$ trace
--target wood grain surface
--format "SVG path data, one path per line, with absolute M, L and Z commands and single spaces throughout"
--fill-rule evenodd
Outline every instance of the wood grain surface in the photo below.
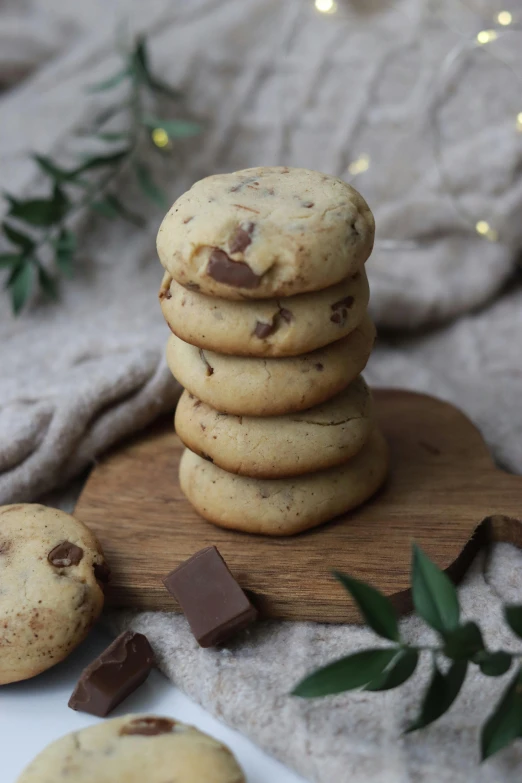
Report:
M 177 611 L 177 605 L 162 586 L 161 578 L 199 549 L 215 543 L 243 588 L 249 590 L 264 616 L 333 622 L 357 622 L 360 615 L 331 573 L 334 568 L 370 582 L 391 597 L 400 613 L 411 609 L 408 587 L 411 543 L 415 540 L 439 566 L 459 580 L 479 547 L 494 539 L 522 545 L 522 478 L 496 469 L 479 432 L 459 410 L 434 398 L 399 390 L 376 390 L 375 397 L 378 418 L 392 449 L 392 468 L 388 482 L 382 491 L 364 506 L 311 531 L 289 538 L 269 538 L 220 529 L 201 519 L 181 493 L 176 475 L 182 447 L 172 429 L 172 416 L 112 451 L 92 472 L 77 505 L 76 514 L 98 534 L 114 574 L 107 596 L 109 605 Z

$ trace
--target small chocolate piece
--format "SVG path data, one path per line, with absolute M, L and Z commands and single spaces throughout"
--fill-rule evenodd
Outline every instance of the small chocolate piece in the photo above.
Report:
M 79 564 L 83 557 L 83 549 L 72 543 L 67 541 L 64 541 L 51 550 L 48 555 L 48 560 L 50 564 L 58 568 L 70 567 L 70 566 Z
M 83 671 L 68 703 L 70 708 L 92 714 L 103 718 L 145 681 L 154 664 L 154 653 L 147 639 L 143 634 L 126 631 L 119 636 L 108 648 Z
M 201 456 L 203 459 L 212 463 L 214 462 L 213 458 L 207 453 L 202 451 L 201 454 Z
M 292 312 L 285 308 L 279 308 L 279 313 L 280 317 L 288 323 L 289 323 L 293 320 L 293 316 Z
M 109 566 L 105 562 L 93 564 L 93 569 L 96 580 L 104 584 L 106 584 L 110 581 L 111 573 Z
M 303 202 L 302 205 L 305 208 L 311 208 L 314 206 L 314 202 L 310 201 L 305 201 L 307 202 Z
M 313 366 L 319 371 L 323 371 L 324 369 L 324 365 L 321 363 L 317 363 Z
M 201 550 L 170 573 L 163 581 L 166 588 L 178 601 L 189 623 L 191 630 L 201 647 L 214 646 L 221 643 L 256 619 L 257 611 L 252 605 L 245 594 L 232 575 L 216 547 L 212 546 Z
M 192 282 L 188 282 L 184 284 L 184 288 L 188 290 L 195 291 L 199 291 L 200 289 L 200 285 L 196 283 Z
M 209 363 L 204 354 L 203 349 L 200 348 L 199 351 L 200 356 L 203 362 L 205 363 L 206 367 L 206 374 L 207 376 L 211 376 L 214 372 L 213 368 Z M 202 403 L 198 399 L 197 403 L 198 404 L 194 403 L 194 407 L 198 407 L 198 405 Z
M 342 311 L 338 311 L 334 312 L 330 318 L 330 321 L 339 325 L 343 326 L 345 322 L 347 312 L 348 311 L 344 310 Z
M 207 267 L 207 274 L 218 282 L 235 287 L 253 289 L 259 286 L 261 278 L 253 272 L 251 268 L 244 262 L 234 261 L 222 250 L 215 248 L 212 252 Z
M 254 223 L 250 222 L 237 228 L 237 229 L 230 241 L 229 246 L 229 252 L 234 253 L 243 252 L 252 242 L 251 236 L 254 229 Z
M 348 296 L 331 305 L 332 312 L 338 310 L 348 308 L 348 309 L 352 307 L 354 302 L 354 296 Z
M 254 333 L 259 339 L 264 339 L 274 332 L 275 328 L 275 324 L 272 322 L 271 324 L 263 322 L 257 321 L 255 326 Z
M 121 736 L 131 735 L 148 736 L 154 736 L 162 734 L 171 733 L 176 730 L 177 722 L 170 719 L 151 717 L 135 718 L 129 723 L 123 726 L 119 732 Z

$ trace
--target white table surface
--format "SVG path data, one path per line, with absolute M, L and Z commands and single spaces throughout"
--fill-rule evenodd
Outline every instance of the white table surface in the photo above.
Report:
M 64 662 L 45 673 L 28 681 L 0 687 L 0 783 L 14 783 L 26 764 L 49 743 L 65 734 L 98 722 L 98 718 L 69 709 L 66 704 L 81 671 L 111 640 L 100 631 L 94 631 L 83 645 Z M 146 682 L 110 715 L 115 717 L 131 712 L 149 712 L 178 719 L 195 726 L 222 741 L 234 752 L 246 775 L 248 783 L 306 783 L 303 779 L 268 756 L 247 739 L 218 721 L 183 694 L 158 672 L 153 671 Z

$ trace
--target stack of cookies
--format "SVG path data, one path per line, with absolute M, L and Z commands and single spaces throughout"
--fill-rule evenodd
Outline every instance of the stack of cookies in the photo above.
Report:
M 375 340 L 375 328 L 367 313 L 369 290 L 364 265 L 373 247 L 374 219 L 365 201 L 353 188 L 337 178 L 304 169 L 260 167 L 202 179 L 175 202 L 159 229 L 157 244 L 159 257 L 166 270 L 159 293 L 163 313 L 172 333 L 166 350 L 169 367 L 185 389 L 176 410 L 175 427 L 186 448 L 180 464 L 180 482 L 184 493 L 202 516 L 220 526 L 269 535 L 291 535 L 319 524 L 366 501 L 383 483 L 388 468 L 388 448 L 374 421 L 371 393 L 360 375 L 367 362 Z

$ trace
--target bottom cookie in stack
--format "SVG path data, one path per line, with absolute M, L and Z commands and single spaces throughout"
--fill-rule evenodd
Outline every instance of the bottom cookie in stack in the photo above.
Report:
M 187 498 L 203 517 L 219 526 L 248 532 L 274 536 L 292 535 L 323 523 L 361 504 L 372 496 L 385 480 L 388 469 L 389 451 L 385 438 L 375 426 L 367 441 L 359 452 L 347 462 L 328 469 L 287 478 L 259 479 L 230 473 L 186 448 L 180 463 L 180 485 Z

